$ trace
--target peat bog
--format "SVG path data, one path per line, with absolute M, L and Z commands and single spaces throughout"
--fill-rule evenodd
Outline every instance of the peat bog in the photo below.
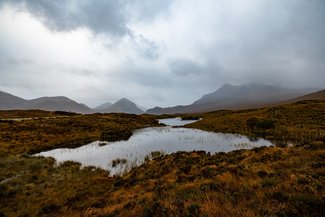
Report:
M 60 118 L 53 114 L 44 114 L 42 118 L 17 121 L 0 121 L 0 215 L 5 216 L 216 216 L 323 216 L 325 204 L 324 198 L 325 170 L 325 101 L 304 101 L 291 104 L 250 110 L 222 111 L 200 114 L 201 120 L 186 126 L 213 132 L 233 133 L 246 135 L 252 138 L 262 137 L 276 143 L 276 147 L 262 147 L 249 150 L 240 150 L 224 153 L 209 154 L 201 151 L 169 153 L 152 153 L 145 163 L 120 176 L 112 176 L 105 170 L 92 167 L 81 167 L 80 163 L 69 161 L 56 165 L 54 158 L 31 157 L 30 154 L 53 149 L 79 147 L 93 141 L 102 140 L 115 141 L 129 138 L 136 129 L 158 126 L 157 116 L 116 114 L 70 115 L 65 114 Z M 8 111 L 1 119 L 34 117 L 32 111 L 27 113 L 14 111 L 15 115 Z

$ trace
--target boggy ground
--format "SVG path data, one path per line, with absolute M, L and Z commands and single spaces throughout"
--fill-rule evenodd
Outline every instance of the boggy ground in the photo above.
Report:
M 12 123 L 15 127 L 11 128 L 4 123 L 0 123 L 0 136 L 2 155 L 0 159 L 0 215 L 11 216 L 178 216 L 324 216 L 325 198 L 324 188 L 325 180 L 325 151 L 324 147 L 325 113 L 325 102 L 313 101 L 262 109 L 239 111 L 221 111 L 199 115 L 205 119 L 191 125 L 192 127 L 219 132 L 232 132 L 255 136 L 259 135 L 285 144 L 291 142 L 296 145 L 289 147 L 282 146 L 236 151 L 212 155 L 202 152 L 181 152 L 169 155 L 159 156 L 121 176 L 111 178 L 107 171 L 90 167 L 82 168 L 77 163 L 67 162 L 55 168 L 53 159 L 29 157 L 26 153 L 33 153 L 38 150 L 61 147 L 60 141 L 66 146 L 81 138 L 97 139 L 106 136 L 116 140 L 123 130 L 147 126 L 156 124 L 152 116 L 114 115 L 88 115 L 57 119 L 45 119 L 43 124 L 49 127 L 53 125 L 49 133 L 32 120 Z M 48 141 L 44 147 L 40 141 L 43 135 Z M 21 138 L 30 138 L 25 143 Z M 19 137 L 11 135 L 16 132 Z M 31 136 L 22 137 L 25 133 Z
M 153 126 L 158 124 L 154 117 L 143 115 L 142 116 L 122 114 L 102 114 L 80 115 L 68 113 L 52 112 L 44 116 L 34 116 L 34 111 L 21 112 L 23 117 L 26 118 L 26 113 L 32 115 L 33 119 L 25 119 L 17 121 L 9 119 L 2 118 L 0 113 L 0 156 L 9 156 L 7 155 L 26 153 L 31 154 L 46 150 L 65 147 L 69 148 L 81 146 L 97 140 L 115 141 L 122 139 L 128 139 L 132 134 L 133 130 L 147 126 Z M 35 111 L 37 115 L 39 114 L 39 111 Z M 13 114 L 17 114 L 16 110 Z
M 225 110 L 201 114 L 202 120 L 187 126 L 190 127 L 209 131 L 231 133 L 237 133 L 253 137 L 262 137 L 271 140 L 279 145 L 284 145 L 290 143 L 297 145 L 319 145 L 324 144 L 325 138 L 325 101 L 302 101 L 295 103 L 286 105 L 270 107 L 258 109 L 254 109 L 234 111 L 229 111 Z

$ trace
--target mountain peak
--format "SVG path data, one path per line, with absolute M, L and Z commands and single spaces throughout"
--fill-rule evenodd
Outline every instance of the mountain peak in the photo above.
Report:
M 141 114 L 147 109 L 143 107 L 135 104 L 135 103 L 126 98 L 122 98 L 118 100 L 113 104 L 109 102 L 102 104 L 94 108 L 95 110 L 95 111 L 103 113 L 124 113 L 137 114 Z
M 108 102 L 101 104 L 93 109 L 99 112 L 103 111 L 107 109 L 111 106 L 112 106 L 112 103 L 111 102 Z
M 228 83 L 226 83 L 223 85 L 217 90 L 214 92 L 221 91 L 227 91 L 231 89 L 232 89 L 237 87 Z
M 114 103 L 114 104 L 121 103 L 131 103 L 136 104 L 134 103 L 128 99 L 126 98 L 121 98 L 121 99 Z
M 222 85 L 219 89 L 227 88 L 235 86 L 228 83 L 226 83 Z
M 285 88 L 277 86 L 268 85 L 261 83 L 254 82 L 252 83 L 242 84 L 237 86 L 226 83 L 217 90 L 211 93 L 205 95 L 190 105 L 184 106 L 179 106 L 164 108 L 156 108 L 147 110 L 147 113 L 158 114 L 194 113 L 203 112 L 224 109 L 239 109 L 256 108 L 269 105 L 275 104 L 285 100 L 291 99 L 305 94 L 309 92 L 309 91 L 302 89 L 293 89 Z M 320 98 L 321 93 L 317 93 L 317 97 Z
M 113 113 L 122 113 L 137 114 L 141 114 L 145 112 L 139 108 L 135 103 L 126 98 L 121 98 L 113 104 L 109 103 L 105 103 L 95 108 L 98 112 Z

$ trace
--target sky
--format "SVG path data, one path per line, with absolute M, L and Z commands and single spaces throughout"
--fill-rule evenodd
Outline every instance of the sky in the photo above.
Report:
M 125 97 L 140 105 L 150 108 L 156 106 L 166 107 L 181 104 L 190 104 L 205 94 L 215 91 L 227 82 L 236 85 L 254 82 L 293 88 L 325 88 L 325 0 L 319 0 L 93 0 L 0 0 L 0 90 L 28 99 L 44 96 L 65 96 L 93 107 L 105 102 L 114 102 L 119 99 Z

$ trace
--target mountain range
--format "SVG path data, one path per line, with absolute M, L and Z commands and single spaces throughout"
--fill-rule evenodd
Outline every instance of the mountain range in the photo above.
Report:
M 116 112 L 137 114 L 145 113 L 136 104 L 125 98 L 122 99 L 113 104 L 108 102 L 101 105 L 93 109 L 89 107 L 84 104 L 79 103 L 68 98 L 63 96 L 47 97 L 43 97 L 35 99 L 29 100 L 24 99 L 5 92 L 0 91 L 0 110 L 24 110 L 35 109 L 53 111 L 63 111 L 81 113 L 94 113 L 98 112 L 103 113 L 111 113 Z
M 189 105 L 171 107 L 163 108 L 157 107 L 147 110 L 147 114 L 165 114 L 188 113 L 198 113 L 224 109 L 243 109 L 256 108 L 265 106 L 272 105 L 304 95 L 314 91 L 310 89 L 293 89 L 273 86 L 255 83 L 250 83 L 237 86 L 229 84 L 225 84 L 220 88 L 216 91 L 205 95 L 196 101 Z
M 49 97 L 43 97 L 35 99 L 30 100 L 26 100 L 22 98 L 0 91 L 0 110 L 19 110 L 36 109 L 54 111 L 63 111 L 81 113 L 92 113 L 92 109 L 85 105 L 74 101 L 68 98 L 63 96 Z
M 5 92 L 0 91 L 0 110 L 19 110 L 36 109 L 54 111 L 63 111 L 81 113 L 122 113 L 141 114 L 145 111 L 149 114 L 166 114 L 189 113 L 199 113 L 225 109 L 232 109 L 230 110 L 255 108 L 272 105 L 294 102 L 304 100 L 325 100 L 325 90 L 314 92 L 316 90 L 308 89 L 293 89 L 273 86 L 255 83 L 250 83 L 237 86 L 229 84 L 225 84 L 217 90 L 211 93 L 205 95 L 191 104 L 165 108 L 157 107 L 146 110 L 146 108 L 142 107 L 127 99 L 123 98 L 114 103 L 107 102 L 96 107 L 92 108 L 63 96 L 49 97 L 44 97 L 28 100 L 21 98 Z

